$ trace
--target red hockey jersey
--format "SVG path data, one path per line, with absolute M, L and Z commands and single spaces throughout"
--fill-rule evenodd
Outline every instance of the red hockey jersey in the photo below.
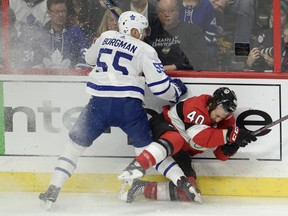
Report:
M 235 124 L 235 117 L 231 114 L 228 115 L 226 119 L 223 120 L 216 124 L 212 123 L 207 107 L 207 102 L 211 95 L 204 94 L 196 97 L 189 98 L 176 104 L 175 106 L 171 107 L 165 107 L 163 108 L 165 119 L 169 121 L 179 132 L 186 141 L 187 143 L 183 146 L 183 150 L 187 151 L 193 156 L 202 153 L 208 149 L 215 149 L 214 154 L 218 159 L 222 160 L 226 160 L 230 157 L 224 155 L 220 147 L 226 143 L 226 135 L 228 126 L 231 126 Z

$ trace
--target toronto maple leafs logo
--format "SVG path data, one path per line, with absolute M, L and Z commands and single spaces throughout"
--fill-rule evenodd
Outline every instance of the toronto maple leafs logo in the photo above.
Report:
M 51 58 L 43 58 L 43 63 L 45 67 L 54 68 L 69 68 L 71 66 L 71 62 L 70 59 L 64 59 L 63 55 L 61 53 L 58 49 L 56 49 L 51 56 Z
M 130 18 L 131 20 L 135 20 L 135 16 L 133 15 L 131 15 Z

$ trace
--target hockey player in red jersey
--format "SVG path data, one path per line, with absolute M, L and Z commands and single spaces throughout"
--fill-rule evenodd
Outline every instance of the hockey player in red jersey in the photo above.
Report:
M 221 87 L 216 90 L 213 95 L 203 94 L 199 96 L 190 98 L 179 102 L 174 107 L 165 106 L 162 113 L 152 117 L 150 121 L 155 142 L 147 147 L 124 171 L 118 178 L 124 180 L 134 179 L 133 183 L 128 192 L 122 196 L 128 202 L 132 202 L 139 194 L 144 194 L 146 198 L 161 200 L 189 200 L 201 202 L 201 195 L 196 185 L 196 174 L 191 165 L 191 161 L 190 157 L 200 154 L 209 149 L 213 149 L 216 158 L 224 161 L 236 153 L 240 147 L 244 147 L 249 143 L 258 139 L 247 130 L 238 128 L 235 124 L 235 118 L 233 114 L 237 106 L 237 98 L 234 92 L 226 87 Z M 136 179 L 145 175 L 145 170 L 155 165 L 157 170 L 173 182 L 165 183 L 148 182 Z M 178 164 L 182 170 L 174 168 L 174 164 Z

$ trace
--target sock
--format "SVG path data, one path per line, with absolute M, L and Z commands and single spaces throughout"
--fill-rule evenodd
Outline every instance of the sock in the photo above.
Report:
M 152 142 L 151 144 L 147 146 L 147 147 L 140 155 L 136 157 L 136 161 L 146 170 L 151 167 L 158 163 L 168 156 L 167 153 L 166 149 L 160 144 L 156 142 Z
M 58 159 L 57 164 L 54 170 L 50 183 L 51 184 L 56 186 L 62 188 L 63 184 L 67 181 L 67 179 L 71 177 L 71 176 L 74 172 L 76 168 L 77 164 L 79 158 L 86 148 L 79 145 L 71 141 L 72 142 L 67 143 L 63 153 L 62 154 Z
M 144 194 L 145 198 L 154 200 L 169 201 L 191 201 L 185 194 L 182 190 L 175 185 L 174 185 L 172 181 L 168 181 L 170 182 L 148 182 L 146 186 L 145 185 Z M 187 177 L 190 182 L 194 185 L 196 185 L 196 179 L 193 177 Z

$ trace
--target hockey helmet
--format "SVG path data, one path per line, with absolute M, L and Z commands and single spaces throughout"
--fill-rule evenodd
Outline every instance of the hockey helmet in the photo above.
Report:
M 147 18 L 143 15 L 136 12 L 131 11 L 127 11 L 123 13 L 119 16 L 118 23 L 119 32 L 126 35 L 130 35 L 131 33 L 131 29 L 133 29 L 134 28 L 138 30 L 141 35 L 148 30 L 149 26 Z
M 212 97 L 208 101 L 210 109 L 209 111 L 211 111 L 217 107 L 218 105 L 222 105 L 225 111 L 230 113 L 236 111 L 237 105 L 237 98 L 235 92 L 227 87 L 220 87 L 214 92 Z

